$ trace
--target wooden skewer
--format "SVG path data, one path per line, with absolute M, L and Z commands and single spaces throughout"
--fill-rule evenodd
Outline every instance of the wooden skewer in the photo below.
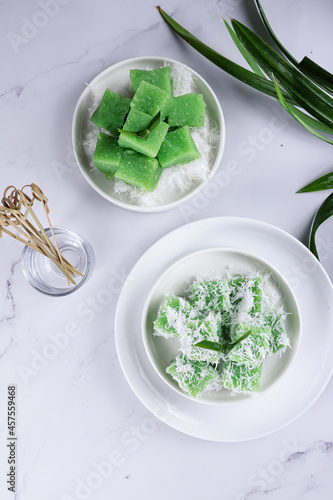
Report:
M 75 269 L 61 254 L 49 216 L 48 200 L 40 189 L 36 184 L 26 185 L 20 191 L 13 186 L 9 186 L 5 189 L 0 210 L 0 238 L 2 233 L 7 234 L 17 240 L 48 258 L 56 265 L 65 276 L 68 284 L 76 284 L 73 278 L 75 274 L 82 276 L 82 273 Z M 46 218 L 54 241 L 54 245 L 46 233 L 38 218 L 32 208 L 34 200 L 42 202 Z M 32 197 L 28 196 L 23 190 L 27 187 L 31 188 Z M 20 236 L 7 229 L 8 225 L 22 235 Z M 36 226 L 27 219 L 30 214 Z

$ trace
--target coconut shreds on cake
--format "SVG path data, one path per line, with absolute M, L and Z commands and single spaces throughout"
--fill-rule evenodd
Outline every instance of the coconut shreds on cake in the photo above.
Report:
M 263 364 L 266 359 L 274 355 L 281 355 L 287 348 L 291 347 L 285 324 L 287 314 L 283 309 L 281 292 L 268 274 L 244 270 L 236 273 L 229 271 L 225 274 L 206 277 L 198 277 L 188 285 L 183 297 L 170 293 L 165 298 L 160 307 L 154 323 L 154 335 L 177 340 L 178 344 L 177 356 L 165 370 L 177 382 L 182 391 L 196 398 L 201 396 L 208 391 L 218 391 L 223 388 L 229 390 L 232 396 L 239 393 L 253 395 L 258 392 Z M 204 341 L 205 346 L 197 344 Z

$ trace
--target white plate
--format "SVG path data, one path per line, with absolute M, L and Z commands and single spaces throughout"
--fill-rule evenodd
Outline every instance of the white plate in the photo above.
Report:
M 208 391 L 200 397 L 195 399 L 181 390 L 178 384 L 166 371 L 167 367 L 179 352 L 179 343 L 177 339 L 167 339 L 160 336 L 155 336 L 153 324 L 158 314 L 159 309 L 166 295 L 172 293 L 183 296 L 190 283 L 200 277 L 222 276 L 228 274 L 245 274 L 259 272 L 263 275 L 269 275 L 269 286 L 281 296 L 279 304 L 287 314 L 286 323 L 286 330 L 291 343 L 291 348 L 281 355 L 277 354 L 265 360 L 260 384 L 260 392 L 270 389 L 285 373 L 296 355 L 301 341 L 301 323 L 299 309 L 294 295 L 287 282 L 281 274 L 266 261 L 244 251 L 231 248 L 214 247 L 191 253 L 179 259 L 173 264 L 160 276 L 147 297 L 142 316 L 142 328 L 143 342 L 149 359 L 159 376 L 172 388 L 184 396 L 198 403 L 211 404 L 234 404 L 252 396 L 240 394 L 231 397 L 229 390 Z
M 72 127 L 72 138 L 74 153 L 81 172 L 89 184 L 101 195 L 109 201 L 123 208 L 141 212 L 157 212 L 172 209 L 187 201 L 199 191 L 213 176 L 221 162 L 225 141 L 225 125 L 223 113 L 217 97 L 207 82 L 196 72 L 180 62 L 167 58 L 152 56 L 145 56 L 125 60 L 111 66 L 95 77 L 85 89 L 79 99 L 74 112 Z M 158 197 L 150 197 L 151 205 L 139 205 L 137 201 L 131 199 L 128 195 L 115 192 L 112 181 L 108 180 L 104 175 L 91 165 L 90 160 L 83 146 L 83 142 L 88 132 L 94 128 L 90 121 L 95 98 L 92 88 L 102 96 L 106 88 L 127 96 L 126 86 L 128 86 L 130 69 L 156 69 L 165 65 L 180 65 L 189 71 L 193 79 L 193 91 L 203 95 L 206 105 L 206 111 L 211 124 L 213 121 L 220 132 L 219 141 L 214 145 L 209 162 L 209 173 L 205 180 L 194 180 L 188 188 L 182 191 L 177 186 L 172 186 L 165 190 L 159 190 Z M 150 193 L 143 193 L 144 197 Z
M 137 396 L 147 408 L 161 420 L 170 426 L 189 435 L 208 440 L 225 442 L 244 441 L 269 434 L 283 427 L 304 413 L 317 399 L 325 388 L 332 375 L 333 343 L 333 287 L 323 267 L 304 245 L 283 230 L 263 222 L 244 218 L 230 217 L 220 217 L 198 221 L 181 227 L 160 239 L 141 257 L 130 273 L 118 301 L 115 323 L 115 340 L 120 363 L 128 382 Z M 253 254 L 267 261 L 279 271 L 287 280 L 295 295 L 300 311 L 303 328 L 301 344 L 297 355 L 285 375 L 268 391 L 263 392 L 259 397 L 228 405 L 219 406 L 201 405 L 184 397 L 166 385 L 153 368 L 145 351 L 140 328 L 142 312 L 146 298 L 155 281 L 172 262 L 187 253 L 213 246 L 226 246 L 240 249 Z

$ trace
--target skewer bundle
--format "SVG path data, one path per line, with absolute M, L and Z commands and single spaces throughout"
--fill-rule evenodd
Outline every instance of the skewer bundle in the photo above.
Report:
M 5 189 L 1 203 L 0 210 L 0 237 L 5 233 L 48 258 L 58 267 L 65 276 L 68 283 L 75 284 L 74 278 L 76 274 L 82 276 L 82 274 L 78 271 L 61 255 L 49 217 L 48 199 L 37 185 L 33 183 L 32 184 L 23 186 L 21 191 L 13 186 L 9 186 Z M 42 203 L 44 211 L 54 242 L 53 244 L 32 208 L 35 200 Z M 30 189 L 29 196 L 24 190 Z

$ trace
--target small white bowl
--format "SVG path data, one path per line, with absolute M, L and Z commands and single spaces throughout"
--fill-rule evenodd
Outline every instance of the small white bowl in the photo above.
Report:
M 212 177 L 220 164 L 225 144 L 225 125 L 223 113 L 217 97 L 206 81 L 197 73 L 185 65 L 172 59 L 150 56 L 128 59 L 113 65 L 96 76 L 85 89 L 78 100 L 74 113 L 72 125 L 72 138 L 74 153 L 81 172 L 89 184 L 101 195 L 109 201 L 123 208 L 141 212 L 157 212 L 171 209 L 187 201 L 199 191 Z M 182 191 L 174 187 L 159 192 L 158 199 L 153 199 L 149 205 L 140 205 L 137 200 L 132 200 L 130 196 L 117 192 L 113 189 L 113 181 L 108 180 L 103 173 L 99 172 L 97 168 L 92 165 L 89 155 L 83 145 L 88 133 L 94 126 L 90 121 L 92 109 L 96 107 L 96 94 L 92 89 L 99 94 L 97 100 L 101 98 L 106 88 L 128 96 L 129 78 L 129 69 L 156 69 L 166 65 L 180 65 L 185 68 L 191 73 L 193 80 L 193 91 L 203 95 L 206 105 L 206 112 L 210 121 L 214 123 L 219 133 L 219 139 L 212 151 L 209 161 L 209 173 L 205 180 L 195 180 L 188 189 Z
M 232 397 L 229 390 L 208 391 L 201 397 L 195 399 L 183 392 L 173 378 L 165 372 L 166 368 L 177 355 L 179 344 L 178 339 L 167 339 L 153 334 L 153 323 L 157 316 L 161 304 L 167 294 L 172 293 L 182 296 L 197 276 L 210 278 L 214 275 L 219 276 L 224 275 L 259 271 L 270 276 L 269 280 L 279 291 L 281 295 L 281 305 L 287 314 L 286 321 L 286 330 L 291 342 L 291 349 L 287 348 L 281 355 L 278 353 L 264 360 L 259 393 L 267 390 L 281 378 L 293 361 L 299 348 L 301 337 L 301 321 L 299 308 L 294 294 L 285 278 L 272 266 L 261 258 L 238 249 L 217 247 L 198 251 L 182 257 L 168 267 L 158 279 L 152 288 L 146 300 L 142 316 L 142 333 L 144 346 L 148 357 L 152 365 L 163 381 L 180 394 L 194 401 L 207 404 L 230 404 L 248 399 L 250 396 L 240 394 Z

